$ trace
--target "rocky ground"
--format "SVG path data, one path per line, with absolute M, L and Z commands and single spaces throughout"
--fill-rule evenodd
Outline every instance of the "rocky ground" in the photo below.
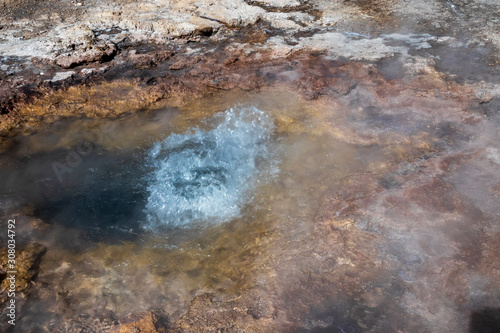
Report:
M 461 332 L 485 332 L 485 327 L 499 328 L 500 282 L 500 149 L 500 89 L 498 72 L 500 57 L 500 7 L 495 0 L 401 0 L 303 1 L 299 0 L 101 1 L 0 1 L 0 131 L 2 151 L 8 151 L 13 143 L 67 117 L 110 118 L 155 108 L 160 99 L 181 108 L 201 98 L 226 91 L 240 91 L 247 94 L 276 89 L 291 90 L 319 121 L 319 130 L 344 143 L 363 147 L 382 146 L 391 158 L 343 178 L 341 187 L 326 191 L 310 222 L 291 232 L 290 225 L 275 224 L 251 251 L 258 252 L 263 245 L 269 255 L 257 263 L 266 273 L 252 272 L 254 281 L 265 281 L 243 289 L 237 297 L 211 290 L 194 294 L 182 311 L 170 314 L 168 307 L 137 310 L 119 319 L 110 309 L 78 314 L 68 311 L 64 321 L 50 323 L 31 331 L 70 332 Z M 73 300 L 70 292 L 50 283 L 48 276 L 71 276 L 71 268 L 61 266 L 39 278 L 40 264 L 50 252 L 50 243 L 43 236 L 37 245 L 27 237 L 22 241 L 22 305 L 32 297 L 42 299 L 55 292 L 60 310 Z M 25 220 L 25 236 L 48 233 L 51 227 L 23 212 L 12 212 L 6 199 L 2 203 L 3 217 L 13 213 Z M 299 119 L 284 115 L 278 128 L 284 132 L 303 131 Z M 411 153 L 401 147 L 412 146 Z
M 424 61 L 417 52 L 432 46 L 438 51 L 448 47 L 455 51 L 445 57 L 435 53 L 425 61 L 436 62 L 436 66 L 453 71 L 467 70 L 462 65 L 469 57 L 466 53 L 469 48 L 483 54 L 486 63 L 473 65 L 486 76 L 494 74 L 483 67 L 498 63 L 496 48 L 500 42 L 500 33 L 497 19 L 499 10 L 494 1 L 297 1 L 156 1 L 140 2 L 128 1 L 75 2 L 69 1 L 18 2 L 2 1 L 0 40 L 1 69 L 0 106 L 3 114 L 11 113 L 17 103 L 40 93 L 41 89 L 84 83 L 115 68 L 132 64 L 144 68 L 164 65 L 167 59 L 174 57 L 169 71 L 162 72 L 162 76 L 180 77 L 180 70 L 195 62 L 222 52 L 237 58 L 253 56 L 252 63 L 283 62 L 297 54 L 324 54 L 327 59 L 374 61 L 399 56 L 402 63 Z M 230 64 L 221 62 L 217 69 L 221 81 Z M 211 86 L 229 88 L 213 81 Z

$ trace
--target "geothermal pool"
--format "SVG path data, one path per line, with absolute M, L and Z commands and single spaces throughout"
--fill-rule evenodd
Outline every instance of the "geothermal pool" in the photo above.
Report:
M 441 283 L 432 269 L 455 269 L 438 262 L 458 256 L 457 241 L 481 236 L 459 214 L 484 221 L 484 216 L 473 208 L 457 213 L 460 198 L 448 198 L 446 191 L 437 193 L 432 189 L 414 194 L 414 207 L 404 204 L 408 182 L 418 182 L 420 169 L 436 167 L 428 161 L 438 157 L 440 149 L 471 142 L 466 126 L 457 133 L 446 121 L 435 125 L 435 119 L 418 118 L 410 123 L 407 109 L 392 115 L 377 107 L 359 108 L 354 104 L 333 105 L 328 101 L 307 101 L 280 87 L 257 93 L 235 91 L 215 93 L 178 108 L 161 101 L 150 110 L 106 120 L 79 118 L 62 120 L 30 136 L 22 137 L 2 158 L 2 195 L 11 199 L 12 205 L 43 222 L 36 233 L 28 235 L 47 247 L 34 290 L 26 302 L 18 327 L 27 330 L 36 328 L 50 331 L 57 322 L 85 315 L 118 318 L 132 313 L 161 308 L 173 322 L 187 311 L 193 298 L 208 293 L 233 302 L 249 294 L 259 300 L 258 310 L 242 309 L 261 321 L 287 314 L 308 324 L 294 331 L 355 332 L 384 328 L 377 317 L 408 330 L 425 330 L 428 324 L 408 308 L 429 296 L 413 295 L 408 285 L 432 287 Z M 453 304 L 440 315 L 467 321 L 460 309 L 460 300 L 451 297 Z M 352 136 L 359 141 L 345 140 L 350 134 L 367 129 L 364 135 Z M 487 294 L 487 283 L 472 288 Z M 384 140 L 368 139 L 374 132 Z M 446 288 L 461 285 L 453 279 Z M 464 187 L 451 176 L 448 181 Z M 345 113 L 346 108 L 356 108 L 356 112 Z M 441 192 L 441 179 L 434 186 Z
M 236 97 L 233 93 L 214 97 L 200 105 L 184 110 L 163 106 L 146 114 L 126 116 L 120 119 L 104 121 L 79 119 L 65 120 L 22 140 L 10 154 L 2 169 L 4 190 L 21 205 L 28 204 L 35 215 L 55 228 L 42 237 L 54 248 L 46 254 L 40 280 L 60 277 L 59 288 L 73 290 L 66 303 L 65 315 L 86 312 L 98 302 L 120 316 L 134 310 L 167 305 L 175 313 L 181 311 L 190 296 L 203 289 L 223 291 L 234 295 L 256 283 L 255 276 L 264 274 L 274 246 L 281 242 L 302 242 L 311 233 L 314 218 L 324 193 L 340 186 L 342 179 L 351 173 L 375 167 L 392 153 L 380 147 L 358 147 L 340 142 L 317 126 L 321 120 L 302 102 L 286 91 Z M 22 325 L 31 326 L 61 315 L 58 297 L 40 298 L 29 302 Z M 63 278 L 65 270 L 71 271 L 71 278 Z M 31 191 L 33 184 L 38 185 L 38 191 Z M 289 100 L 282 105 L 277 100 Z

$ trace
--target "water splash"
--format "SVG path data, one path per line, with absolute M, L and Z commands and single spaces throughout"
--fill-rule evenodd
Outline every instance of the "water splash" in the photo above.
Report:
M 184 134 L 172 134 L 161 142 L 155 144 L 148 157 L 153 164 L 154 171 L 148 187 L 149 197 L 145 209 L 147 216 L 146 229 L 152 229 L 162 226 L 184 227 L 196 223 L 221 223 L 239 215 L 243 205 L 250 197 L 252 188 L 254 188 L 263 174 L 271 174 L 273 170 L 269 147 L 270 138 L 274 125 L 264 112 L 254 107 L 247 107 L 228 110 L 213 117 L 206 122 L 214 129 L 202 130 L 198 128 Z

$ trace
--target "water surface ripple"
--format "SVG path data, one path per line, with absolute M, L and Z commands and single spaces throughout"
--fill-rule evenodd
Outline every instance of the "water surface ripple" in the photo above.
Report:
M 148 188 L 149 197 L 145 209 L 147 216 L 146 228 L 153 229 L 162 226 L 184 227 L 196 223 L 220 223 L 238 216 L 243 205 L 248 199 L 259 178 L 257 174 L 269 173 L 271 164 L 269 144 L 274 124 L 265 113 L 255 107 L 231 108 L 223 113 L 217 114 L 207 121 L 208 126 L 213 128 L 206 130 L 197 128 L 182 134 L 172 134 L 164 140 L 155 144 L 148 155 L 154 170 Z

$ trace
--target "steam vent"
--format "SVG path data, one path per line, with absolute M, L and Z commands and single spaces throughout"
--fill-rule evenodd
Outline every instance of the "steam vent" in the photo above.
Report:
M 0 333 L 500 333 L 500 0 L 0 0 Z

